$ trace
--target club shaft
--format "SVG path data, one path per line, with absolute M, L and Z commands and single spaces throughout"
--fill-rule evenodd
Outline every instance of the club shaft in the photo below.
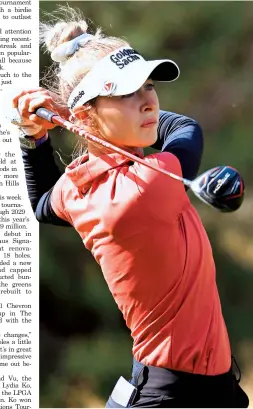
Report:
M 68 121 L 64 119 L 58 115 L 44 108 L 38 108 L 35 112 L 36 115 L 50 122 L 60 126 L 82 137 L 84 137 L 88 140 L 92 141 L 101 145 L 115 152 L 119 153 L 132 161 L 137 162 L 147 167 L 184 183 L 185 186 L 191 187 L 191 181 L 187 179 L 181 177 L 163 169 L 159 168 L 136 156 L 118 147 L 87 132 L 81 128 Z

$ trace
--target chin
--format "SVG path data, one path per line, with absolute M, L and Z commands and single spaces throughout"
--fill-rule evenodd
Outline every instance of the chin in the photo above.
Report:
M 148 136 L 150 137 L 145 138 L 144 142 L 143 140 L 143 145 L 140 147 L 149 147 L 153 145 L 157 140 L 157 132 L 153 135 Z
M 153 129 L 148 132 L 147 132 L 140 134 L 135 134 L 130 140 L 130 137 L 127 141 L 127 145 L 126 143 L 125 146 L 129 146 L 141 148 L 146 148 L 151 146 L 156 142 L 158 137 L 157 132 L 157 130 L 153 130 Z

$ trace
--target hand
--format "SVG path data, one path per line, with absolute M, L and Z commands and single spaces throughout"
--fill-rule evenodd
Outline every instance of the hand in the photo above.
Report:
M 62 106 L 59 101 L 59 95 L 40 87 L 36 89 L 25 90 L 13 98 L 13 107 L 17 109 L 17 113 L 16 118 L 13 119 L 12 122 L 21 128 L 28 135 L 32 136 L 36 139 L 39 139 L 44 136 L 49 129 L 53 129 L 56 125 L 43 119 L 38 117 L 33 113 L 37 108 L 42 107 L 46 108 L 58 114 L 63 118 L 68 119 L 70 115 L 68 109 Z

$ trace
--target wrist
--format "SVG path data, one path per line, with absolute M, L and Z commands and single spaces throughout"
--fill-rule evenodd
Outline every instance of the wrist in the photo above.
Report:
M 33 135 L 29 136 L 31 135 L 26 135 L 27 137 L 32 138 L 36 140 L 41 140 L 39 139 L 44 138 L 45 135 L 49 135 L 47 134 L 47 130 L 43 128 L 43 129 L 40 130 L 37 134 Z
M 35 149 L 39 146 L 43 144 L 48 138 L 48 134 L 46 131 L 46 135 L 44 132 L 44 135 L 40 137 L 39 138 L 36 134 L 37 138 L 36 138 L 29 136 L 28 136 L 23 133 L 19 136 L 20 144 L 21 148 L 30 149 Z

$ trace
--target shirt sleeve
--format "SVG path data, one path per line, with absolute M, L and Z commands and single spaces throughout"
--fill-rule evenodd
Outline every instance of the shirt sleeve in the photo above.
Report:
M 68 182 L 66 179 L 66 174 L 63 174 L 53 187 L 50 197 L 50 201 L 52 209 L 54 213 L 59 218 L 67 223 L 72 224 L 72 221 L 69 214 L 68 213 L 65 209 L 64 201 L 63 196 L 66 200 L 66 198 L 69 194 L 71 197 L 71 190 L 72 192 L 71 186 L 68 186 Z
M 27 189 L 30 202 L 36 217 L 39 222 L 55 224 L 56 225 L 68 226 L 70 225 L 65 218 L 59 218 L 54 211 L 51 204 L 51 197 L 53 188 L 59 179 L 61 175 L 53 155 L 53 150 L 49 137 L 48 140 L 34 150 L 22 148 L 22 157 L 24 166 Z
M 61 226 L 67 226 L 65 227 L 71 226 L 71 225 L 66 217 L 62 214 L 62 217 L 59 217 L 54 210 L 52 204 L 52 196 L 54 188 L 55 187 L 53 187 L 41 197 L 36 208 L 35 213 L 36 218 L 39 222 Z
M 195 179 L 198 173 L 201 161 L 203 150 L 203 134 L 200 125 L 194 120 L 188 117 L 170 112 L 160 111 L 158 130 L 158 138 L 156 142 L 152 147 L 163 152 L 169 152 L 175 155 L 178 159 L 180 163 L 183 177 L 190 180 Z

